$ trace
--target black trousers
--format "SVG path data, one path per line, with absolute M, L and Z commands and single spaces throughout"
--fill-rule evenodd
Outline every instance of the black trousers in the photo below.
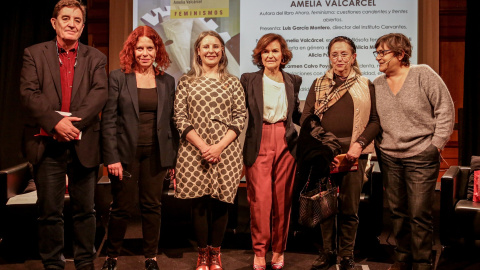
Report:
M 198 247 L 204 248 L 208 245 L 215 247 L 220 247 L 222 243 L 228 222 L 228 203 L 217 200 L 207 195 L 199 198 L 192 199 L 192 210 L 194 230 L 197 240 Z
M 66 174 L 68 178 L 68 188 L 73 216 L 74 248 L 74 261 L 77 269 L 86 265 L 93 263 L 95 256 L 94 244 L 96 223 L 94 205 L 94 192 L 98 167 L 90 168 L 84 168 L 77 157 L 73 142 L 60 143 L 53 140 L 48 141 L 42 161 L 34 166 L 34 177 L 37 189 L 39 216 L 38 220 L 39 252 L 45 267 L 63 269 L 65 265 L 65 259 L 63 255 L 64 241 L 64 219 L 63 214 L 66 185 Z
M 124 171 L 123 181 L 109 174 L 112 184 L 112 191 L 113 201 L 111 206 L 108 229 L 108 236 L 107 255 L 112 258 L 118 257 L 120 253 L 128 222 L 138 203 L 140 208 L 142 224 L 143 242 L 143 250 L 145 258 L 154 258 L 157 254 L 161 222 L 161 199 L 164 179 L 168 169 L 160 167 L 160 155 L 158 145 L 149 145 L 145 146 L 138 146 L 135 157 L 132 163 L 127 165 L 122 164 Z M 131 177 L 125 177 L 125 171 L 131 174 Z M 138 193 L 138 202 L 136 199 Z
M 337 238 L 338 240 L 338 255 L 341 257 L 353 257 L 354 248 L 357 230 L 359 222 L 358 213 L 361 192 L 364 182 L 364 178 L 367 161 L 367 155 L 362 155 L 358 161 L 358 170 L 351 172 L 332 174 L 331 179 L 339 187 L 338 206 L 338 214 L 322 222 L 320 226 L 323 240 L 323 247 L 325 251 L 335 251 L 337 248 Z

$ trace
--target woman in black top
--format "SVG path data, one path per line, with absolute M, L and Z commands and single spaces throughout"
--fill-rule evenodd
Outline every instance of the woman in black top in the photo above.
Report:
M 375 95 L 373 85 L 366 77 L 361 76 L 356 59 L 356 48 L 354 42 L 348 37 L 339 36 L 331 40 L 328 47 L 328 51 L 330 62 L 330 68 L 325 75 L 315 80 L 311 86 L 300 122 L 302 123 L 310 116 L 314 114 L 320 118 L 322 126 L 326 132 L 333 133 L 339 141 L 346 159 L 353 163 L 358 160 L 358 170 L 350 172 L 332 174 L 331 178 L 339 187 L 337 224 L 335 228 L 335 215 L 321 223 L 321 227 L 323 242 L 323 251 L 313 264 L 311 269 L 327 269 L 336 262 L 337 246 L 336 240 L 338 235 L 338 254 L 341 258 L 340 269 L 354 269 L 353 251 L 358 223 L 358 211 L 361 190 L 365 179 L 365 172 L 369 166 L 369 154 L 374 152 L 372 141 L 380 129 L 375 103 Z M 338 166 L 338 159 L 334 158 L 333 167 Z
M 102 115 L 103 158 L 112 184 L 113 201 L 111 206 L 108 235 L 107 257 L 102 270 L 113 270 L 116 266 L 116 260 L 119 255 L 129 219 L 135 207 L 139 202 L 142 218 L 143 247 L 145 258 L 145 269 L 151 270 L 158 269 L 156 258 L 160 231 L 161 213 L 161 199 L 163 184 L 168 168 L 174 165 L 176 155 L 175 130 L 172 122 L 175 87 L 174 78 L 163 72 L 169 65 L 170 61 L 161 37 L 150 27 L 141 25 L 130 34 L 120 54 L 121 69 L 111 71 L 109 81 L 109 97 Z M 138 201 L 134 201 L 138 193 Z

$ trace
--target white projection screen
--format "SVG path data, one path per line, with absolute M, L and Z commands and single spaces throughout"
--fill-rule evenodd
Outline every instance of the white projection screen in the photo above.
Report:
M 166 44 L 172 63 L 167 72 L 177 79 L 190 68 L 193 44 L 200 32 L 207 30 L 217 31 L 226 42 L 226 52 L 229 59 L 229 71 L 238 77 L 245 72 L 258 71 L 257 67 L 252 64 L 252 52 L 258 39 L 264 34 L 273 33 L 281 34 L 287 41 L 289 47 L 293 54 L 293 60 L 284 68 L 287 72 L 299 75 L 304 78 L 299 99 L 304 100 L 313 81 L 325 73 L 329 65 L 327 50 L 329 41 L 336 36 L 346 36 L 355 41 L 357 48 L 357 57 L 362 73 L 371 80 L 379 75 L 378 66 L 373 55 L 375 41 L 382 35 L 394 32 L 402 33 L 409 37 L 414 49 L 411 58 L 413 64 L 417 64 L 418 24 L 418 0 L 328 0 L 306 1 L 268 0 L 133 0 L 133 26 L 146 25 L 153 27 L 160 35 Z

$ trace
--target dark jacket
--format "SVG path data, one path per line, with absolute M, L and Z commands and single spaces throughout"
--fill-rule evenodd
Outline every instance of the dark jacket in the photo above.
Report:
M 341 153 L 341 147 L 337 138 L 330 132 L 326 132 L 321 125 L 319 117 L 313 113 L 305 119 L 302 125 L 297 143 L 297 181 L 305 183 L 308 179 L 309 175 L 312 178 L 319 179 L 329 175 L 329 167 L 335 156 Z M 310 172 L 315 175 L 313 177 Z
M 240 81 L 246 93 L 246 101 L 249 115 L 248 126 L 246 133 L 243 152 L 244 158 L 244 164 L 247 166 L 252 166 L 257 158 L 259 152 L 262 135 L 264 101 L 263 100 L 263 79 L 264 69 L 255 72 L 242 74 Z M 300 76 L 290 74 L 282 71 L 286 90 L 288 106 L 286 125 L 286 141 L 290 152 L 295 158 L 296 146 L 296 142 L 298 135 L 293 123 L 299 125 L 301 114 L 299 107 L 299 101 L 298 96 L 302 80 Z
M 109 79 L 109 89 L 108 100 L 102 114 L 102 121 L 101 125 L 102 129 L 103 156 L 104 164 L 108 165 L 119 162 L 126 164 L 131 163 L 136 151 L 138 138 L 139 110 L 137 86 L 135 73 L 131 73 L 125 74 L 119 69 L 111 72 Z M 157 111 L 157 135 L 160 152 L 160 167 L 171 167 L 175 165 L 178 142 L 178 134 L 173 125 L 173 107 L 175 91 L 175 82 L 173 77 L 165 73 L 155 77 L 156 82 L 158 102 Z
M 21 73 L 20 88 L 21 100 L 28 113 L 26 124 L 23 137 L 24 142 L 23 147 L 24 153 L 30 163 L 37 164 L 43 156 L 46 144 L 53 139 L 37 135 L 42 127 L 47 133 L 52 133 L 56 124 L 64 117 L 54 111 L 61 111 L 61 99 L 62 93 L 59 60 L 56 49 L 55 41 L 49 41 L 28 47 L 24 50 L 23 65 Z M 82 165 L 89 168 L 97 166 L 100 162 L 100 123 L 99 114 L 104 106 L 107 99 L 107 78 L 105 67 L 107 62 L 106 56 L 95 48 L 79 43 L 77 55 L 77 63 L 74 74 L 70 110 L 73 116 L 83 119 L 72 124 L 82 131 L 82 139 L 74 142 L 77 156 Z

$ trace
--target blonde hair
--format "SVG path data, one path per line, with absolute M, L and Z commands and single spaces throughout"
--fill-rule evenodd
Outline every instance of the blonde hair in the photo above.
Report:
M 187 74 L 189 81 L 195 80 L 202 76 L 204 72 L 201 61 L 200 57 L 198 54 L 198 49 L 200 48 L 200 44 L 205 37 L 210 36 L 216 37 L 220 42 L 222 46 L 222 56 L 218 64 L 218 73 L 220 81 L 224 82 L 227 78 L 232 76 L 227 69 L 228 61 L 227 57 L 225 53 L 225 42 L 217 32 L 213 31 L 203 31 L 198 37 L 194 44 L 194 53 L 192 61 L 192 65 L 190 70 Z

